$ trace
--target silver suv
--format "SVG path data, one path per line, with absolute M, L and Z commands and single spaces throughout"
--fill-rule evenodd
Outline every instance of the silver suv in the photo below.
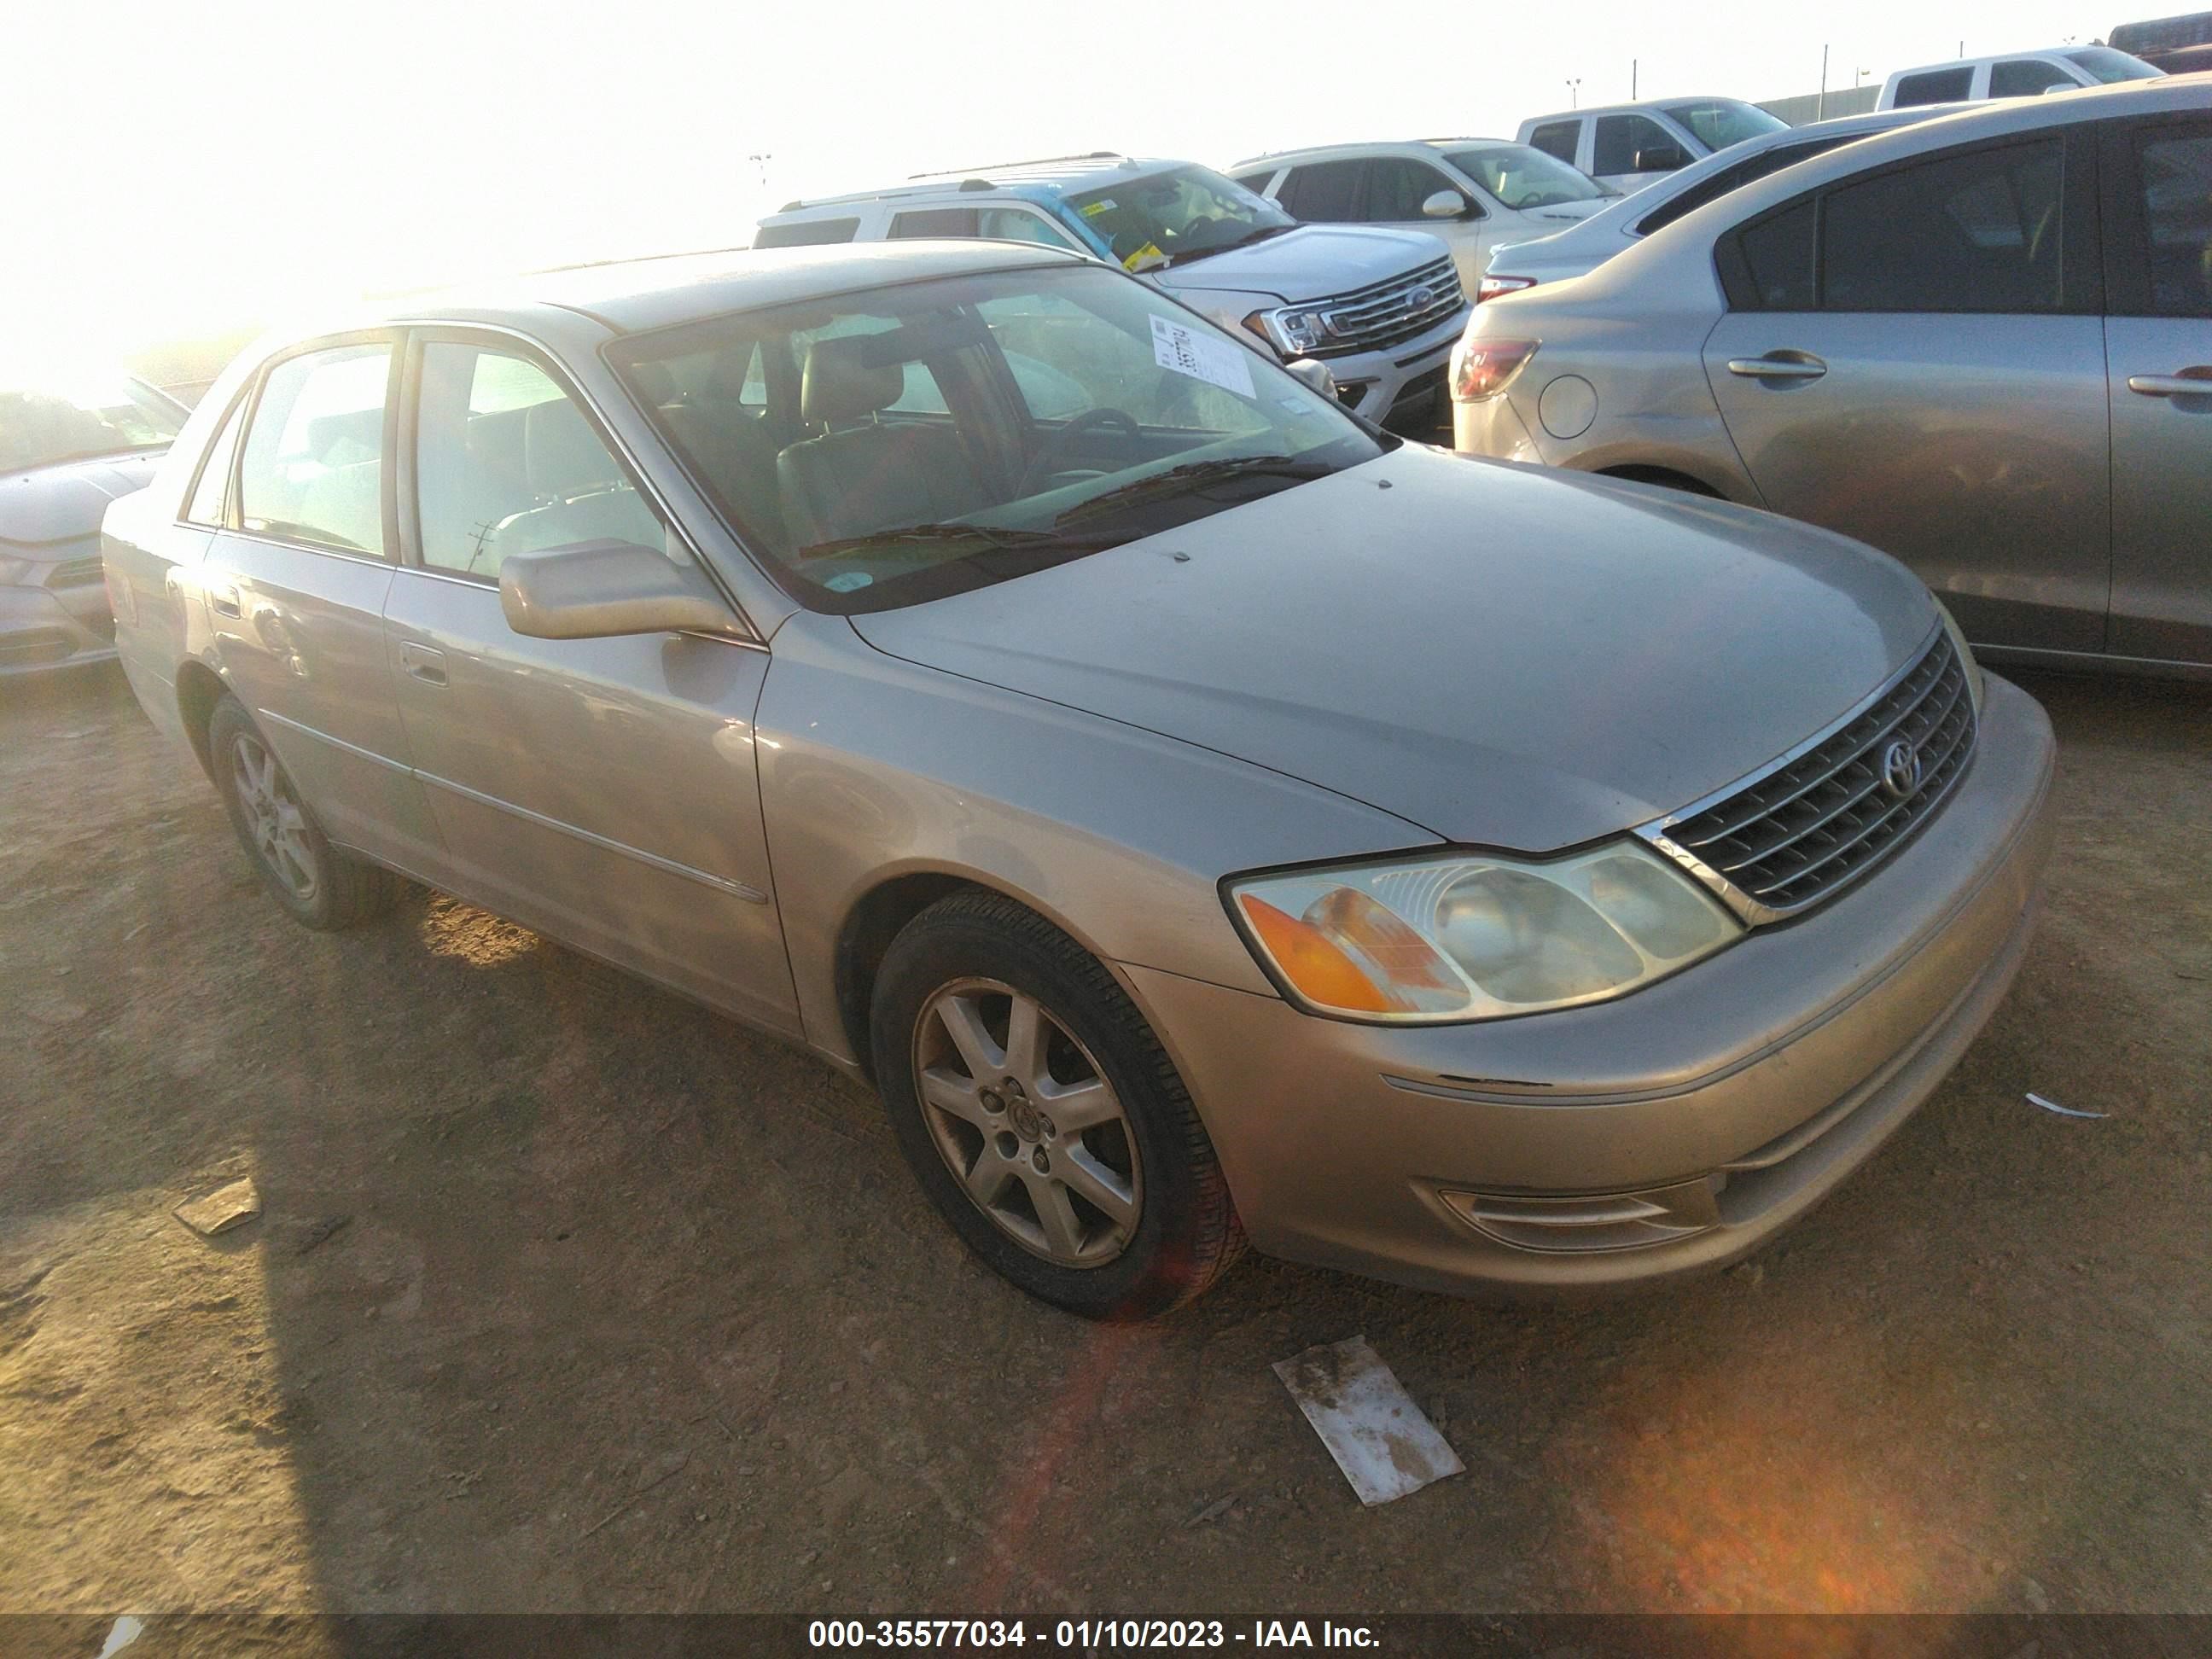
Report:
M 1332 370 L 1341 403 L 1370 422 L 1424 432 L 1445 416 L 1444 370 L 1470 304 L 1447 248 L 1425 231 L 1306 225 L 1221 174 L 1189 162 L 1139 160 L 1102 152 L 918 178 L 900 186 L 793 204 L 760 222 L 755 247 L 972 236 L 1034 243 L 1079 252 L 1135 273 L 1228 329 L 1263 343 L 1275 357 L 1319 359 Z

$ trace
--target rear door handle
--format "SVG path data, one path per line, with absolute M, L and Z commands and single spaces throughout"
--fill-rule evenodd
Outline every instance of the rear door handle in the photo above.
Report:
M 2197 366 L 2185 369 L 2173 375 L 2139 375 L 2129 377 L 2125 384 L 2131 392 L 2150 397 L 2191 397 L 2212 398 L 2212 367 Z
M 1731 375 L 1772 380 L 1809 380 L 1821 377 L 1828 371 L 1825 362 L 1809 354 L 1796 353 L 1788 356 L 1771 354 L 1757 358 L 1729 360 L 1725 365 Z
M 214 587 L 210 589 L 208 597 L 210 608 L 220 615 L 233 618 L 240 618 L 242 614 L 240 599 L 234 587 Z
M 410 642 L 404 642 L 398 647 L 401 662 L 407 673 L 425 684 L 442 687 L 448 684 L 443 653 L 434 649 Z

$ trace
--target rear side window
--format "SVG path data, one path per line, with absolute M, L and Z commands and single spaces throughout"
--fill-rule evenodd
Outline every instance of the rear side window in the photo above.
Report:
M 1970 96 L 1973 74 L 1971 65 L 1911 74 L 1900 78 L 1892 101 L 1893 107 L 1903 108 L 1961 100 Z
M 895 215 L 887 235 L 893 240 L 933 238 L 979 238 L 1028 241 L 1064 248 L 1073 246 L 1069 240 L 1036 215 L 1023 210 L 988 206 L 911 210 Z
M 860 221 L 855 216 L 809 220 L 762 226 L 752 241 L 755 248 L 830 245 L 852 241 Z
M 1571 165 L 1575 163 L 1580 126 L 1579 120 L 1571 119 L 1542 124 L 1531 131 L 1527 141 L 1529 145 Z
M 1599 177 L 1666 168 L 1638 164 L 1639 153 L 1652 164 L 1666 159 L 1667 152 L 1687 159 L 1679 142 L 1656 122 L 1643 115 L 1627 114 L 1599 118 L 1595 124 L 1592 173 Z
M 246 436 L 239 475 L 239 522 L 248 531 L 337 550 L 385 557 L 381 482 L 382 441 L 392 347 L 380 342 L 314 351 L 285 360 L 267 371 Z
M 1821 300 L 1826 310 L 2000 313 L 2057 312 L 2061 307 L 2063 150 L 2056 139 L 1939 158 L 1835 189 L 1824 198 L 1821 232 Z
M 1714 173 L 1684 190 L 1637 223 L 1637 234 L 1647 235 L 1726 194 L 1788 167 L 1818 155 L 1847 139 L 1826 138 L 1808 143 L 1778 146 Z
M 2038 59 L 2002 60 L 1991 66 L 1989 94 L 1992 99 L 2038 95 L 2051 86 L 2076 84 L 2074 77 L 2057 66 Z
M 2149 309 L 2154 316 L 2212 318 L 2212 128 L 2192 128 L 2139 137 L 2136 141 L 2137 168 L 2149 278 Z
M 225 510 L 235 451 L 244 424 L 247 399 L 241 396 L 227 417 L 221 430 L 205 454 L 183 514 L 185 521 L 209 527 L 221 527 L 226 523 Z
M 1311 164 L 1291 169 L 1278 198 L 1281 206 L 1297 219 L 1315 222 L 1344 222 L 1355 221 L 1358 214 L 1361 178 L 1367 162 L 1357 159 Z

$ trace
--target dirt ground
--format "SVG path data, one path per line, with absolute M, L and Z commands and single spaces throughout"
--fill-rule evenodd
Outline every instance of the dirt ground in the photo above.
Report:
M 872 1100 L 814 1061 L 453 902 L 422 893 L 363 933 L 319 937 L 292 926 L 256 889 L 205 779 L 161 744 L 112 670 L 0 694 L 0 1611 L 716 1609 L 903 1613 L 1710 1609 L 2209 1610 L 2212 1592 L 2212 689 L 2033 678 L 2060 730 L 2062 842 L 2046 917 L 2019 987 L 1953 1079 L 1874 1164 L 1757 1262 L 1686 1288 L 1590 1309 L 1499 1311 L 1252 1258 L 1194 1309 L 1144 1328 L 1093 1328 L 1028 1301 L 967 1259 L 909 1182 Z M 1364 1333 L 1465 1459 L 1465 1474 L 1364 1511 L 1268 1367 L 1274 1359 Z M 171 1218 L 174 1205 L 250 1174 L 264 1218 L 210 1242 Z M 2102 1119 L 2053 1116 L 2023 1100 L 2029 1090 Z

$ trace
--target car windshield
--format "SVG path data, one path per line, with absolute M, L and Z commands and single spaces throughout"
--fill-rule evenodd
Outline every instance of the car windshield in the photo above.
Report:
M 2164 72 L 2140 58 L 2110 47 L 2090 47 L 2065 52 L 2067 59 L 2089 74 L 2098 83 L 2109 84 L 2134 80 L 2160 77 Z
M 609 354 L 633 394 L 744 542 L 801 604 L 838 613 L 884 610 L 1000 581 L 1190 522 L 1376 457 L 1386 445 L 1267 357 L 1144 285 L 1095 264 L 1059 264 L 910 283 L 720 318 L 626 341 Z
M 1702 100 L 1664 106 L 1664 113 L 1694 135 L 1709 150 L 1717 151 L 1763 134 L 1785 130 L 1789 124 L 1755 106 L 1735 100 Z
M 1447 161 L 1510 210 L 1535 209 L 1610 197 L 1618 194 L 1566 163 L 1529 146 L 1514 143 L 1445 152 Z
M 1132 272 L 1194 259 L 1294 228 L 1297 222 L 1279 207 L 1207 168 L 1188 167 L 1118 180 L 1109 186 L 1067 198 L 1067 206 L 1109 246 L 1114 258 Z
M 165 447 L 181 428 L 184 412 L 156 392 L 128 378 L 94 376 L 0 389 L 0 471 L 13 472 L 76 459 Z

